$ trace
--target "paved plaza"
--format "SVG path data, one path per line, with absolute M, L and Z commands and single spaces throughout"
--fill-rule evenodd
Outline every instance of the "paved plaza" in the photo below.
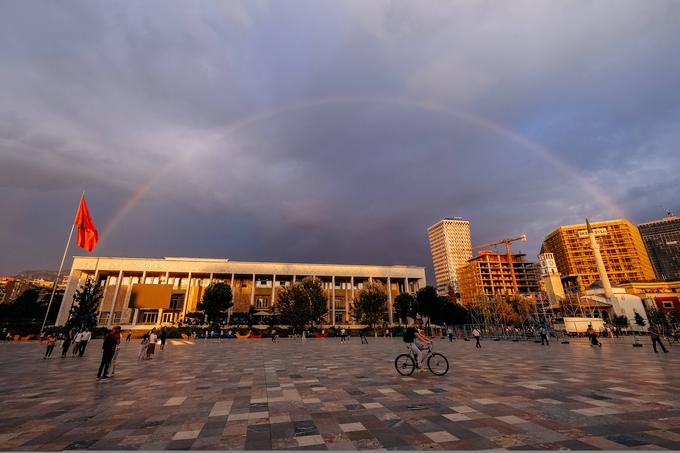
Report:
M 51 359 L 42 360 L 44 345 L 25 343 L 0 344 L 0 448 L 7 450 L 120 449 L 311 449 L 315 450 L 404 449 L 655 449 L 680 449 L 680 348 L 674 347 L 669 354 L 654 354 L 648 341 L 643 348 L 632 348 L 630 339 L 593 349 L 585 343 L 555 344 L 544 348 L 540 344 L 484 341 L 482 350 L 475 350 L 473 342 L 436 340 L 436 349 L 448 357 L 452 368 L 444 378 L 421 372 L 405 379 L 396 373 L 392 360 L 405 349 L 400 339 L 371 339 L 367 346 L 354 337 L 348 345 L 333 339 L 308 339 L 306 344 L 284 338 L 276 345 L 269 340 L 170 340 L 164 352 L 157 351 L 152 361 L 138 361 L 138 340 L 123 344 L 114 378 L 99 382 L 95 379 L 100 358 L 101 341 L 91 343 L 84 358 L 60 358 L 59 347 Z

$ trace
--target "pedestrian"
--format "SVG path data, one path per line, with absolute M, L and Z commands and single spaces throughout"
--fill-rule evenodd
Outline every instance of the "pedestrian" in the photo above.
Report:
M 79 354 L 79 344 L 81 340 L 82 336 L 82 330 L 81 330 L 76 333 L 73 342 L 72 356 L 74 356 L 75 357 L 78 352 Z
M 447 335 L 450 343 L 451 342 L 453 341 L 453 331 L 450 326 L 447 330 Z
M 79 346 L 79 357 L 83 357 L 86 348 L 89 340 L 91 339 L 91 332 L 86 327 L 81 337 L 81 340 Z
M 129 342 L 131 341 L 132 334 L 132 330 L 129 330 L 126 336 L 126 340 L 124 341 Z
M 275 343 L 277 342 L 277 336 L 276 329 L 274 328 L 272 328 L 271 334 L 272 342 Z
M 615 326 L 613 330 L 614 335 L 618 340 L 620 333 L 620 328 L 619 326 Z
M 306 332 L 304 328 L 302 331 L 301 338 L 301 342 L 304 343 L 306 342 Z
M 648 330 L 650 334 L 652 342 L 654 353 L 658 353 L 657 347 L 657 343 L 660 345 L 665 354 L 669 352 L 665 347 L 660 338 L 661 330 L 657 324 L 651 324 Z
M 62 350 L 61 358 L 65 358 L 67 354 L 72 340 L 72 334 L 70 330 L 67 330 L 63 335 L 62 333 L 63 339 L 63 341 L 61 346 Z
M 346 333 L 346 329 L 343 327 L 340 332 L 341 343 L 344 343 L 345 341 Z
M 589 324 L 586 333 L 590 338 L 591 342 L 591 347 L 596 346 L 600 347 L 603 345 L 598 341 L 598 336 L 596 330 L 591 326 L 593 325 Z
M 476 342 L 475 346 L 476 348 L 480 348 L 482 347 L 480 343 L 480 341 L 481 333 L 477 327 L 475 327 L 472 332 L 473 337 L 474 337 Z
M 361 344 L 368 344 L 367 336 L 365 331 L 364 330 L 360 330 L 360 334 Z
M 44 359 L 46 359 L 51 356 L 51 355 L 56 343 L 56 339 L 53 334 L 51 334 L 51 333 L 47 335 L 46 340 L 47 348 L 45 354 Z
M 541 339 L 541 345 L 548 345 L 549 347 L 548 332 L 545 326 L 542 326 L 539 332 Z
M 146 356 L 147 360 L 153 358 L 151 357 L 155 352 L 155 347 L 158 337 L 155 328 L 153 328 L 149 334 L 149 340 L 146 351 Z
M 114 354 L 112 358 L 110 367 L 111 369 L 111 375 L 112 377 L 115 373 L 116 363 L 118 355 L 119 355 L 119 351 L 121 347 L 120 341 L 116 344 L 116 348 Z M 121 331 L 120 327 L 119 329 L 119 333 Z
M 149 342 L 149 333 L 145 333 L 142 338 L 140 345 L 140 349 L 139 351 L 138 358 L 141 360 L 145 360 L 147 357 L 147 350 Z
M 166 343 L 167 333 L 165 329 L 166 328 L 162 328 L 160 333 L 161 347 L 160 346 L 161 351 L 163 351 Z
M 120 327 L 116 326 L 110 331 L 106 335 L 103 342 L 102 351 L 102 358 L 96 379 L 105 379 L 109 378 L 108 371 L 110 364 L 115 354 L 116 348 L 120 341 Z

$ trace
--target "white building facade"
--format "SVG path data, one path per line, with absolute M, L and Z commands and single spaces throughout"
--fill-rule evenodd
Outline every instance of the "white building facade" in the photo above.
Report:
M 245 313 L 253 307 L 260 312 L 273 312 L 278 291 L 306 277 L 315 277 L 321 280 L 328 299 L 327 325 L 352 325 L 351 306 L 356 295 L 368 281 L 379 281 L 385 285 L 388 295 L 388 320 L 393 323 L 393 300 L 401 292 L 413 293 L 426 285 L 424 267 L 404 265 L 386 266 L 253 262 L 192 258 L 135 258 L 75 257 L 56 323 L 62 326 L 67 320 L 75 292 L 88 278 L 94 280 L 103 290 L 98 313 L 98 326 L 122 325 L 124 329 L 145 328 L 156 325 L 172 324 L 182 321 L 187 313 L 194 312 L 205 290 L 211 283 L 222 282 L 230 284 L 233 295 L 233 313 Z
M 471 243 L 469 222 L 459 217 L 454 217 L 441 220 L 428 228 L 428 238 L 431 251 L 436 283 L 437 292 L 442 295 L 447 294 L 449 287 L 453 287 L 456 292 L 460 291 L 458 275 L 458 269 L 467 263 L 473 256 Z

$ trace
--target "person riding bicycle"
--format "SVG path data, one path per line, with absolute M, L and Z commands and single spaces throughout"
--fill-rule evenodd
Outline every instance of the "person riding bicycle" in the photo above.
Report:
M 404 335 L 404 341 L 409 343 L 409 347 L 416 357 L 417 361 L 417 367 L 422 369 L 422 362 L 426 355 L 423 352 L 432 342 L 424 333 L 420 326 L 419 322 L 415 321 L 413 327 L 408 327 Z

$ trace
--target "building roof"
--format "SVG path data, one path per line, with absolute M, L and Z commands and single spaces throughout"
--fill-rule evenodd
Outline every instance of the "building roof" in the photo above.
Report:
M 603 285 L 601 280 L 597 280 L 591 284 L 588 288 L 588 290 L 603 289 L 604 289 Z M 609 281 L 612 288 L 617 287 L 619 287 L 617 283 L 613 281 Z

